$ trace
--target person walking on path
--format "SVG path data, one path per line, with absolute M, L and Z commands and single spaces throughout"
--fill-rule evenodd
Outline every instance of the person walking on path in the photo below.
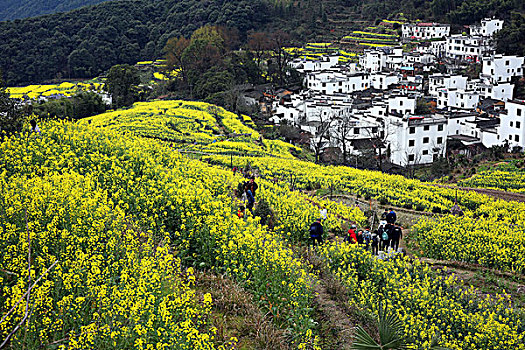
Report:
M 255 177 L 253 176 L 251 176 L 250 180 L 245 184 L 245 188 L 251 191 L 252 194 L 255 199 L 256 196 L 256 191 L 258 188 L 258 186 L 256 182 L 255 181 Z
M 371 235 L 371 246 L 372 254 L 374 255 L 378 255 L 378 249 L 380 238 L 378 232 L 378 230 L 374 230 Z
M 381 220 L 386 220 L 388 214 L 388 210 L 385 208 L 384 212 L 381 214 Z
M 379 227 L 378 232 L 381 239 L 381 246 L 382 250 L 387 251 L 387 249 L 390 245 L 390 224 L 386 224 Z
M 247 204 L 248 202 L 247 207 L 253 214 L 253 208 L 255 203 L 255 199 L 250 189 L 246 189 L 245 194 L 246 192 Z
M 310 234 L 310 241 L 309 246 L 311 243 L 314 247 L 318 244 L 322 244 L 323 242 L 322 236 L 323 234 L 323 227 L 321 223 L 321 218 L 319 218 L 313 223 L 311 225 L 309 230 Z
M 397 220 L 397 216 L 393 209 L 389 209 L 389 211 L 387 215 L 386 216 L 386 220 L 388 224 L 395 224 L 396 220 Z
M 394 251 L 397 251 L 399 247 L 399 243 L 401 238 L 402 238 L 402 228 L 398 225 L 394 225 L 391 231 L 391 246 Z
M 39 134 L 41 133 L 41 131 L 36 122 L 34 119 L 31 119 L 30 122 L 31 127 L 31 131 Z
M 357 234 L 357 241 L 358 245 L 362 246 L 364 243 L 364 241 L 363 230 L 359 230 Z

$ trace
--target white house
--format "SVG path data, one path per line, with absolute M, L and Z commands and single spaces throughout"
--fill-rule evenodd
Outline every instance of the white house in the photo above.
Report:
M 374 73 L 370 74 L 370 86 L 376 89 L 385 90 L 386 90 L 392 85 L 398 84 L 400 80 L 400 78 L 398 74 L 390 73 L 386 73 L 376 72 L 378 73 Z
M 357 73 L 353 74 L 347 73 L 325 72 L 313 72 L 311 73 L 307 73 L 305 79 L 305 85 L 308 89 L 322 93 L 322 94 L 331 95 L 338 93 L 345 94 L 351 93 L 357 91 L 361 91 L 369 88 L 370 84 L 368 75 L 363 73 Z
M 444 75 L 439 73 L 429 76 L 429 94 L 432 96 L 437 97 L 440 89 L 449 89 L 451 88 L 466 89 L 467 85 L 468 77 L 459 75 Z
M 388 112 L 391 114 L 395 114 L 403 116 L 406 114 L 414 114 L 416 107 L 416 98 L 411 96 L 393 96 L 388 98 Z
M 479 25 L 470 25 L 469 28 L 470 35 L 475 36 L 491 36 L 503 28 L 504 20 L 485 18 L 487 19 L 483 19 Z
M 424 23 L 422 22 L 414 24 L 402 24 L 402 39 L 416 39 L 420 40 L 442 38 L 448 36 L 450 33 L 450 25 L 446 24 L 432 23 Z
M 480 99 L 480 93 L 476 91 L 470 91 L 461 89 L 451 88 L 447 89 L 443 88 L 438 90 L 437 103 L 437 107 L 441 109 L 445 108 L 449 110 L 456 109 L 473 109 L 477 106 Z
M 509 147 L 518 146 L 523 149 L 525 146 L 525 101 L 517 100 L 513 100 L 506 103 L 507 114 L 501 114 L 500 117 L 501 120 L 500 129 L 501 140 L 508 141 Z
M 523 76 L 524 62 L 524 57 L 514 56 L 493 55 L 488 57 L 483 57 L 482 62 L 482 71 L 481 76 L 494 84 L 510 82 L 512 77 L 519 76 Z
M 359 58 L 359 63 L 362 69 L 368 72 L 377 72 L 381 71 L 386 65 L 386 53 L 382 50 L 365 50 L 363 54 Z
M 448 36 L 446 39 L 445 53 L 448 58 L 474 62 L 479 62 L 484 55 L 493 52 L 493 47 L 488 38 L 479 36 L 469 36 L 459 34 Z
M 300 72 L 309 72 L 327 70 L 331 69 L 338 65 L 339 57 L 338 55 L 332 55 L 328 56 L 323 56 L 316 60 L 308 60 L 304 57 L 294 59 L 290 62 L 290 66 L 294 68 Z
M 438 116 L 411 116 L 407 118 L 402 118 L 390 116 L 385 119 L 385 135 L 386 141 L 390 150 L 390 159 L 392 163 L 402 166 L 423 164 L 427 164 L 431 163 L 444 153 L 446 148 L 447 136 L 447 121 L 444 117 Z

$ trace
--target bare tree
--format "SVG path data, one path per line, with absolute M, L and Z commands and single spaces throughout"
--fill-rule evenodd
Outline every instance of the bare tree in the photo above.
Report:
M 311 140 L 311 145 L 314 150 L 316 163 L 319 163 L 320 156 L 322 152 L 325 145 L 324 141 L 330 141 L 330 130 L 332 127 L 334 120 L 331 115 L 327 115 L 323 116 L 322 112 L 316 112 L 312 117 L 312 119 L 317 119 L 308 123 L 315 128 L 315 133 Z
M 349 115 L 346 114 L 341 117 L 335 118 L 334 124 L 336 124 L 336 130 L 333 134 L 333 136 L 339 147 L 341 147 L 343 160 L 343 164 L 347 164 L 348 158 L 348 142 L 351 141 L 351 135 L 356 123 L 355 121 L 351 119 Z
M 264 56 L 265 52 L 270 49 L 270 41 L 267 33 L 261 32 L 254 32 L 249 34 L 248 41 L 248 47 L 253 53 L 258 67 L 260 68 L 261 62 Z
M 290 61 L 291 57 L 285 49 L 290 43 L 290 35 L 282 30 L 279 30 L 271 34 L 270 39 L 270 45 L 273 55 L 272 59 L 275 63 L 276 67 L 276 73 L 278 77 L 279 84 L 283 85 L 286 81 L 286 69 Z
M 376 161 L 377 168 L 381 171 L 383 171 L 383 166 L 384 160 L 390 158 L 389 149 L 391 153 L 391 147 L 389 139 L 394 132 L 390 125 L 381 120 L 380 124 L 376 126 L 368 127 L 366 129 L 371 141 L 371 145 Z M 387 150 L 386 154 L 383 153 L 383 149 Z
M 421 163 L 421 161 L 422 155 L 419 153 L 414 151 L 414 153 L 409 153 L 412 151 L 406 150 L 405 153 L 405 160 L 406 176 L 410 178 L 413 178 L 415 174 L 415 170 L 417 165 Z

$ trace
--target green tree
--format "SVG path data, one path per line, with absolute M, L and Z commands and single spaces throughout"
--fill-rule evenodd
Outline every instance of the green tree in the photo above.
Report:
M 23 127 L 25 120 L 25 116 L 15 99 L 12 99 L 7 91 L 0 73 L 0 138 L 2 138 L 2 133 L 9 135 L 21 131 Z
M 140 77 L 136 68 L 126 64 L 121 65 L 116 65 L 110 68 L 107 77 L 105 88 L 110 94 L 112 98 L 112 105 L 117 108 L 131 105 L 137 100 L 138 96 L 137 92 L 140 81 Z

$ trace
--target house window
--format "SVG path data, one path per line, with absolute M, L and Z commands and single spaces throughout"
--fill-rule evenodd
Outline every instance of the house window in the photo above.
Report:
M 438 137 L 437 140 L 437 144 L 442 144 L 443 140 L 443 138 L 442 137 Z
M 428 155 L 429 151 L 428 153 L 428 150 L 423 150 L 422 153 L 424 155 Z
M 505 63 L 506 66 L 510 65 L 510 61 L 508 59 Z
M 520 129 L 519 128 L 521 127 L 521 123 L 522 122 L 518 121 L 516 123 L 516 128 Z
M 409 156 L 408 154 L 408 160 L 409 162 L 413 162 L 415 158 L 415 155 L 414 154 L 410 154 Z
M 415 127 L 410 127 L 409 130 L 409 134 L 414 134 L 415 132 Z
M 423 141 L 424 144 L 429 143 L 429 137 L 425 137 L 424 136 Z
M 517 109 L 517 116 L 521 116 L 522 114 L 522 110 L 521 109 Z
M 519 135 L 515 135 L 515 141 L 518 142 L 519 142 Z
M 378 127 L 372 127 L 372 133 L 375 134 L 378 132 Z
M 513 121 L 510 121 L 510 127 L 511 127 L 515 126 L 513 125 Z
M 427 125 L 424 126 L 424 131 L 429 131 L 429 126 Z
M 400 101 L 399 104 L 401 106 L 403 106 L 403 101 Z
M 360 129 L 358 128 L 354 128 L 354 134 L 356 134 L 356 135 L 360 133 Z
M 440 125 L 438 125 L 438 131 L 443 131 L 444 128 L 442 124 Z
M 414 147 L 415 145 L 415 140 L 412 139 L 408 141 L 410 142 L 408 143 L 409 147 Z

